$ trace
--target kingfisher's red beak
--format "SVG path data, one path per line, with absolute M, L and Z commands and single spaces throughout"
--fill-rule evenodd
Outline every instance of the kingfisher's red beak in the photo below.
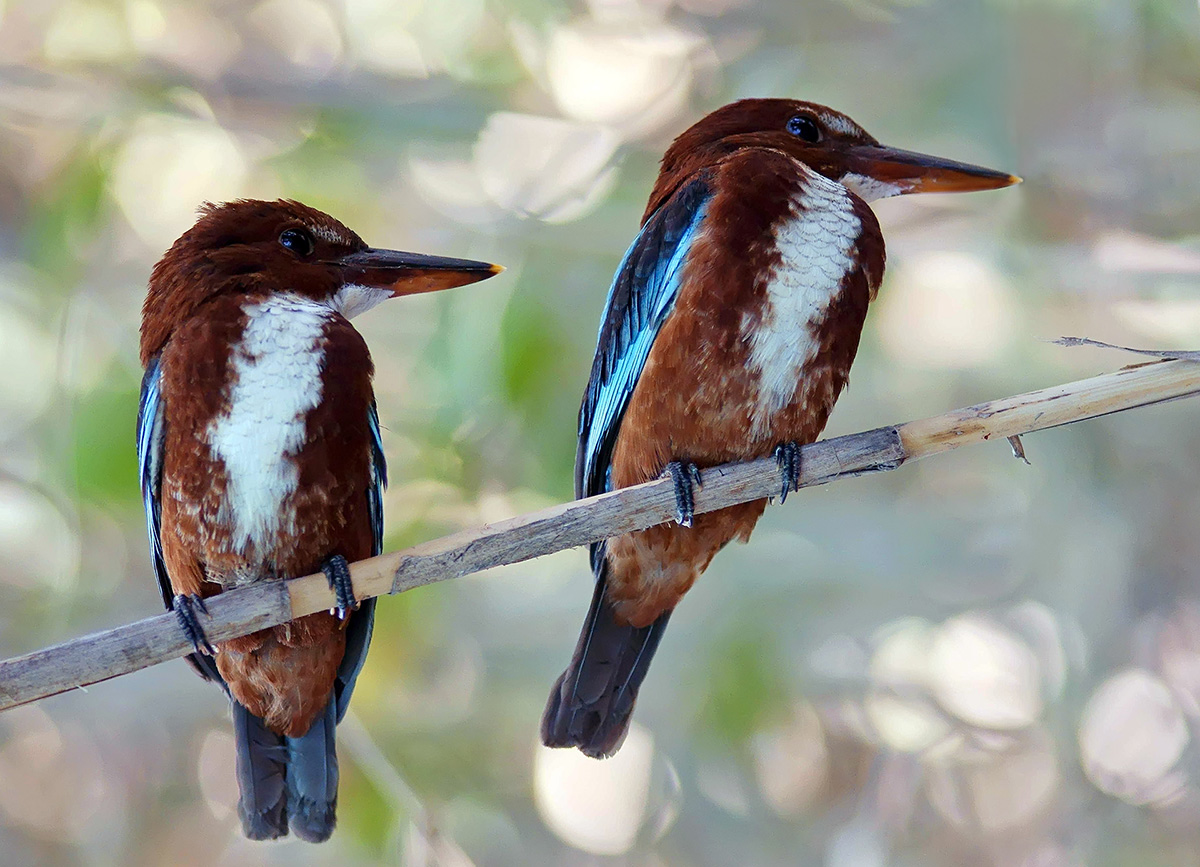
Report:
M 1022 179 L 1010 174 L 974 165 L 879 145 L 855 145 L 846 150 L 846 163 L 849 172 L 896 188 L 895 194 L 922 192 L 964 192 L 997 189 L 1020 183 Z
M 337 259 L 334 263 L 346 271 L 346 284 L 357 284 L 391 291 L 394 297 L 430 292 L 471 284 L 496 275 L 504 270 L 502 266 L 478 261 L 380 249 L 369 248 Z

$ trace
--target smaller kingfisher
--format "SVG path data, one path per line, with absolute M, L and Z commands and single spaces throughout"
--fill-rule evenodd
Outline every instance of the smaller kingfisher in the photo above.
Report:
M 766 499 L 693 516 L 693 487 L 701 482 L 701 467 L 775 455 L 781 469 L 781 501 L 800 479 L 799 446 L 816 440 L 848 378 L 868 309 L 884 275 L 885 249 L 878 222 L 867 202 L 913 192 L 991 190 L 1020 182 L 1007 173 L 883 146 L 846 115 L 814 103 L 782 99 L 746 99 L 714 111 L 680 135 L 666 151 L 638 233 L 616 273 L 601 321 L 596 353 L 580 411 L 575 483 L 580 498 L 670 475 L 676 484 L 677 522 L 615 537 L 590 548 L 596 589 L 573 658 L 553 689 L 542 720 L 542 740 L 550 747 L 576 747 L 593 758 L 615 753 L 625 737 L 638 690 L 673 609 L 719 550 L 735 538 L 746 541 L 765 508 Z
M 333 730 L 346 711 L 372 632 L 374 599 L 356 602 L 347 563 L 382 553 L 385 464 L 372 388 L 373 365 L 365 342 L 348 320 L 389 298 L 449 288 L 487 279 L 502 269 L 487 263 L 370 248 L 342 222 L 295 201 L 241 201 L 203 207 L 198 222 L 176 241 L 154 268 L 143 308 L 140 353 L 144 369 L 137 437 L 141 481 L 154 569 L 166 608 L 173 609 L 196 652 L 188 659 L 201 675 L 222 685 L 232 701 L 242 828 L 251 839 L 272 839 L 292 832 L 306 841 L 323 842 L 334 830 L 338 774 Z M 205 610 L 203 598 L 252 582 L 296 577 L 321 570 L 327 575 L 339 607 L 211 646 L 194 611 Z

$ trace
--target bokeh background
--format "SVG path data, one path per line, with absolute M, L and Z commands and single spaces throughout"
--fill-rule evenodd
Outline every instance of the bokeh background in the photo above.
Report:
M 663 148 L 703 112 L 742 95 L 812 98 L 846 111 L 884 142 L 1018 172 L 1024 185 L 991 194 L 887 200 L 876 205 L 890 248 L 888 275 L 830 433 L 849 433 L 1117 368 L 1130 357 L 1048 344 L 1066 333 L 1155 348 L 1200 346 L 1200 10 L 1194 0 L 600 0 L 588 4 L 532 0 L 0 0 L 0 655 L 10 656 L 161 610 L 147 561 L 133 450 L 139 309 L 149 268 L 206 199 L 291 196 L 333 212 L 375 244 L 501 261 L 510 270 L 487 284 L 383 306 L 359 320 L 372 348 L 392 484 L 386 499 L 388 549 L 570 498 L 576 410 L 609 277 L 633 234 Z M 767 513 L 751 544 L 724 551 L 677 612 L 642 694 L 634 731 L 618 757 L 603 764 L 536 746 L 536 727 L 550 685 L 569 657 L 591 590 L 580 549 L 381 601 L 375 643 L 339 741 L 343 775 L 338 833 L 326 846 L 246 843 L 236 830 L 230 725 L 223 697 L 177 662 L 0 715 L 0 864 L 7 865 L 733 865 L 1195 865 L 1200 849 L 1200 403 L 1185 401 L 1026 437 L 1027 467 L 1002 443 L 966 449 L 888 474 L 806 491 Z

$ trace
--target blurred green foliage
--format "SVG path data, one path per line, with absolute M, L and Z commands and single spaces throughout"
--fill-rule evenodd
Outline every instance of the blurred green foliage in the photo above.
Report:
M 129 448 L 134 429 L 130 423 L 131 416 L 136 420 L 139 383 L 129 381 L 125 370 L 117 368 L 104 388 L 99 388 L 82 397 L 73 409 L 73 462 L 77 495 L 83 501 L 108 507 L 141 502 L 136 454 Z

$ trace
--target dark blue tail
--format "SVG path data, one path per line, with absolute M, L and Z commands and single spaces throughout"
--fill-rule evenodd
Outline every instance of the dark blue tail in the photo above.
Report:
M 314 722 L 306 734 L 296 738 L 277 735 L 267 729 L 261 720 L 234 701 L 233 706 L 237 776 L 240 792 L 238 811 L 246 836 L 251 839 L 264 840 L 286 836 L 290 829 L 297 837 L 310 842 L 324 842 L 332 833 L 336 823 L 338 768 L 334 742 L 336 707 L 332 698 L 325 711 Z
M 328 839 L 335 828 L 338 781 L 338 764 L 335 746 L 335 727 L 345 715 L 353 688 L 367 651 L 373 627 L 375 599 L 367 599 L 351 617 L 346 634 L 346 648 L 328 705 L 303 736 L 295 737 L 278 735 L 268 730 L 262 720 L 232 700 L 236 753 L 236 772 L 240 793 L 238 811 L 245 835 L 250 839 L 265 840 L 286 836 L 290 831 L 307 842 L 322 842 Z
M 298 837 L 309 842 L 322 842 L 329 838 L 335 828 L 338 781 L 338 765 L 335 746 L 336 707 L 332 698 L 324 713 L 316 719 L 307 733 L 299 738 L 286 738 L 287 757 L 286 788 L 288 815 L 292 832 Z
M 577 747 L 588 756 L 598 758 L 610 757 L 623 743 L 638 692 L 668 621 L 671 612 L 664 613 L 649 626 L 638 628 L 619 623 L 606 595 L 607 563 L 602 548 L 593 560 L 597 568 L 597 580 L 591 605 L 571 663 L 554 685 L 542 719 L 541 734 L 543 743 L 552 747 Z
M 238 811 L 245 835 L 253 840 L 265 840 L 286 836 L 288 832 L 288 818 L 286 796 L 287 739 L 268 730 L 261 719 L 254 716 L 236 701 L 232 701 L 237 779 L 240 793 Z

